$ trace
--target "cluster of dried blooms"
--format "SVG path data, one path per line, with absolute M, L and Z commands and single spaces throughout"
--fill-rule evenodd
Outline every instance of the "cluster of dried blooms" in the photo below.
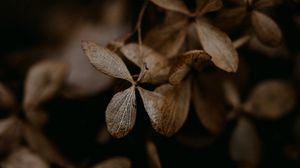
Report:
M 67 39 L 59 46 L 49 44 L 36 46 L 24 51 L 16 51 L 3 60 L 9 69 L 1 68 L 0 77 L 4 76 L 0 84 L 0 168 L 45 168 L 49 167 L 78 168 L 112 168 L 147 167 L 156 168 L 198 164 L 202 167 L 197 154 L 202 153 L 210 153 L 209 160 L 218 155 L 217 159 L 225 160 L 226 167 L 255 167 L 274 166 L 278 163 L 272 159 L 280 158 L 285 165 L 290 160 L 300 160 L 300 116 L 298 103 L 300 74 L 299 68 L 300 52 L 288 43 L 294 40 L 284 25 L 277 24 L 277 17 L 283 12 L 277 9 L 292 7 L 299 2 L 279 0 L 116 0 L 102 2 L 101 19 L 91 24 L 78 19 L 76 24 L 66 25 L 65 21 L 78 16 L 63 14 L 62 10 L 54 11 L 49 20 L 57 25 L 57 31 Z M 292 16 L 296 31 L 300 30 L 300 14 Z M 3 74 L 13 67 L 17 72 L 17 77 L 9 78 Z M 66 26 L 73 26 L 77 29 L 70 33 Z M 272 157 L 272 146 L 276 146 L 275 157 Z M 80 127 L 94 128 L 94 130 L 78 129 Z M 273 143 L 268 142 L 273 138 L 280 138 Z M 97 115 L 86 115 L 96 110 Z M 286 62 L 293 63 L 281 66 Z

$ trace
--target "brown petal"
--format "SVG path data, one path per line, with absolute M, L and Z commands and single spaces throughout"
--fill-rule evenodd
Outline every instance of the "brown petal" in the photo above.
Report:
M 198 19 L 195 25 L 197 30 L 200 41 L 204 49 L 212 58 L 212 62 L 218 67 L 228 72 L 236 72 L 238 67 L 238 55 L 229 37 L 224 33 L 215 27 L 203 21 Z
M 223 5 L 222 0 L 196 0 L 197 7 L 195 15 L 198 16 L 200 16 L 206 13 L 216 11 L 220 9 Z
M 207 129 L 214 134 L 218 134 L 223 130 L 225 117 L 224 106 L 222 101 L 222 97 L 220 95 L 219 90 L 214 90 L 210 86 L 206 87 L 205 85 L 199 85 L 195 82 L 193 85 L 192 97 L 193 103 L 195 107 L 196 113 L 199 119 L 203 125 Z M 212 83 L 211 83 L 210 85 L 216 85 Z
M 107 130 L 106 126 L 102 126 L 98 132 L 97 135 L 97 143 L 101 145 L 107 144 L 111 139 L 111 136 Z
M 22 133 L 22 125 L 18 119 L 14 116 L 11 116 L 11 117 L 4 119 L 0 120 L 0 154 L 1 154 L 12 151 L 13 150 L 19 147 L 21 141 Z
M 154 129 L 158 131 L 158 130 L 161 126 L 163 121 L 163 115 L 161 110 L 163 105 L 164 97 L 162 94 L 144 89 L 140 87 L 138 87 L 139 92 L 143 101 L 144 107 L 151 121 L 151 123 Z
M 264 14 L 258 11 L 253 11 L 251 14 L 251 21 L 255 32 L 257 37 L 260 41 L 266 45 L 274 47 L 279 45 L 281 43 L 282 39 L 282 34 L 280 29 L 278 26 L 271 18 Z
M 231 105 L 235 108 L 239 107 L 241 104 L 240 98 L 237 88 L 232 82 L 233 81 L 224 81 L 224 85 L 223 83 L 225 95 L 226 99 L 230 105 Z
M 123 137 L 129 133 L 132 129 L 135 123 L 136 115 L 136 103 L 135 88 L 136 87 L 132 86 L 131 87 L 123 91 L 116 93 L 111 100 L 107 107 L 106 112 L 106 122 L 109 133 L 113 136 L 117 138 L 119 138 Z
M 290 85 L 285 82 L 281 81 L 271 80 L 270 81 L 266 81 L 261 83 L 257 86 L 254 89 L 248 99 L 245 106 L 247 112 L 259 117 L 263 117 L 271 119 L 275 119 L 279 118 L 288 112 L 291 111 L 296 104 L 297 100 L 296 96 L 295 91 Z
M 249 40 L 248 44 L 247 42 L 247 47 L 254 52 L 256 52 L 265 56 L 267 56 L 271 58 L 287 58 L 291 56 L 290 51 L 284 43 L 281 43 L 279 46 L 273 47 L 268 46 L 263 44 L 256 36 L 252 36 Z
M 92 167 L 93 168 L 131 168 L 131 162 L 128 158 L 124 157 L 115 157 L 108 159 Z
M 263 8 L 272 7 L 281 3 L 283 2 L 280 0 L 259 0 L 254 3 L 254 7 L 252 8 L 257 9 L 259 9 Z
M 161 54 L 167 57 L 171 57 L 175 56 L 183 45 L 186 36 L 187 28 L 188 24 L 186 19 L 170 24 L 165 24 L 159 25 L 150 30 L 146 35 L 144 41 L 145 44 Z
M 204 51 L 202 50 L 191 50 L 178 57 L 175 64 L 173 64 L 172 69 L 171 67 L 169 78 L 169 82 L 172 84 L 179 84 L 186 76 L 190 70 L 192 64 L 203 64 L 212 58 Z
M 62 86 L 65 78 L 67 74 L 67 68 L 65 64 L 57 61 L 44 61 L 33 66 L 29 71 L 26 78 L 25 83 L 25 91 L 24 96 L 25 94 L 24 103 L 24 108 L 27 109 L 35 108 L 37 106 L 41 103 L 53 97 Z
M 82 48 L 85 54 L 89 59 L 92 65 L 97 69 L 107 75 L 117 78 L 128 80 L 129 82 L 133 82 L 132 76 L 131 75 L 126 66 L 120 57 L 116 54 L 108 49 L 105 48 L 93 42 L 87 41 L 82 41 Z
M 162 167 L 160 161 L 158 152 L 155 144 L 151 141 L 147 141 L 146 143 L 146 147 L 147 153 L 149 160 L 149 168 L 160 168 Z
M 31 126 L 26 124 L 26 126 L 24 123 L 24 134 L 26 142 L 27 142 L 30 149 L 38 154 L 43 158 L 50 162 L 50 163 L 54 163 L 62 167 L 71 168 L 73 167 L 63 158 L 63 157 L 58 151 L 56 147 L 49 141 L 48 140 L 43 133 L 40 132 L 40 130 L 36 129 Z
M 157 132 L 167 136 L 171 136 L 179 130 L 182 126 L 186 120 L 189 108 L 190 96 L 191 93 L 190 88 L 190 80 L 185 80 L 181 84 L 174 86 L 167 84 L 165 84 L 159 87 L 153 92 L 145 90 L 146 89 L 139 88 L 140 93 L 144 103 L 145 108 L 150 118 L 152 126 Z
M 26 148 L 21 148 L 11 153 L 13 154 L 9 155 L 7 159 L 1 163 L 0 164 L 1 167 L 6 168 L 49 168 L 49 165 L 41 158 L 37 155 L 33 153 L 28 149 Z
M 218 10 L 218 15 L 217 15 L 215 23 L 221 28 L 224 30 L 231 30 L 238 27 L 240 25 L 241 25 L 245 18 L 246 14 L 246 10 L 247 10 L 245 6 L 240 6 L 242 7 L 238 7 L 230 9 L 223 9 L 219 11 Z
M 247 118 L 241 117 L 238 121 L 237 125 L 232 134 L 230 141 L 229 148 L 230 156 L 232 159 L 240 164 L 247 165 L 251 167 L 255 167 L 259 164 L 261 157 L 261 143 L 259 138 L 256 132 L 256 128 L 255 127 Z
M 0 85 L 0 107 L 3 108 L 10 108 L 14 107 L 14 106 L 16 102 L 15 103 L 15 99 L 13 95 L 9 89 L 5 87 L 1 82 Z
M 190 11 L 189 10 L 185 4 L 183 0 L 150 0 L 158 6 L 167 10 L 179 12 L 187 15 L 190 15 Z
M 183 125 L 186 120 L 189 110 L 191 95 L 191 84 L 190 79 L 187 79 L 180 84 L 174 87 L 165 97 L 165 99 L 162 107 L 163 121 L 161 126 L 160 127 L 162 133 L 167 136 L 170 136 L 177 132 Z
M 141 68 L 141 69 L 146 72 L 140 74 L 143 75 L 140 80 L 142 82 L 149 83 L 153 83 L 153 84 L 166 82 L 168 77 L 169 69 L 169 62 L 167 58 L 157 53 L 151 49 L 145 46 L 139 46 L 139 45 L 135 43 L 131 43 L 121 48 L 121 51 L 125 56 L 127 58 Z
M 63 86 L 66 78 L 67 72 L 67 68 L 65 64 L 57 61 L 44 61 L 37 64 L 32 67 L 29 71 L 25 81 L 25 86 L 23 107 L 25 111 L 26 116 L 29 120 L 31 122 L 38 125 L 43 124 L 46 118 L 45 114 L 39 112 L 38 107 L 44 102 L 54 97 L 60 90 Z

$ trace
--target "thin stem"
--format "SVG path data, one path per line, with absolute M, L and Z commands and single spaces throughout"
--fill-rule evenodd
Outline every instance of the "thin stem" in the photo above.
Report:
M 144 15 L 146 8 L 148 4 L 148 0 L 146 0 L 143 5 L 139 14 L 138 19 L 136 25 L 135 31 L 139 32 L 138 33 L 138 43 L 140 47 L 142 44 L 142 34 L 141 27 L 142 19 Z
M 239 38 L 234 41 L 233 40 L 233 45 L 235 49 L 238 49 L 239 48 L 245 44 L 250 40 L 250 35 L 245 35 Z

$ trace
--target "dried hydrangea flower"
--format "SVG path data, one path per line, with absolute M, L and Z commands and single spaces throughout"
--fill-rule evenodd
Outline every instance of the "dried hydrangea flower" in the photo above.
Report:
M 119 138 L 123 137 L 129 133 L 132 129 L 135 123 L 136 115 L 136 87 L 141 94 L 146 90 L 137 85 L 141 83 L 149 82 L 150 83 L 155 83 L 167 80 L 166 74 L 168 74 L 169 70 L 169 66 L 166 59 L 153 51 L 154 50 L 149 49 L 144 46 L 139 46 L 135 44 L 131 44 L 124 46 L 121 50 L 127 58 L 137 65 L 139 66 L 143 66 L 140 74 L 137 80 L 135 81 L 127 68 L 125 64 L 119 56 L 113 52 L 92 42 L 86 41 L 82 41 L 82 47 L 86 56 L 90 59 L 90 61 L 96 69 L 112 77 L 122 79 L 127 81 L 131 83 L 131 86 L 128 88 L 115 94 L 108 105 L 106 111 L 106 120 L 107 126 L 109 133 L 115 137 Z M 144 103 L 150 101 L 160 101 L 158 100 L 147 100 L 143 99 Z M 161 78 L 156 78 L 155 74 L 161 74 Z M 147 111 L 150 116 L 151 114 Z
M 282 32 L 278 26 L 270 17 L 259 11 L 264 8 L 270 7 L 278 4 L 281 1 L 275 0 L 259 0 L 255 1 L 251 0 L 246 0 L 242 1 L 234 1 L 238 6 L 234 8 L 226 9 L 221 10 L 217 19 L 217 23 L 223 27 L 235 27 L 241 24 L 246 19 L 249 14 L 251 19 L 250 21 L 256 37 L 264 44 L 268 46 L 275 47 L 281 43 L 282 39 Z
M 218 10 L 222 7 L 222 0 L 195 0 L 196 4 L 195 11 L 189 11 L 183 0 L 178 0 L 174 1 L 170 0 L 151 0 L 158 6 L 168 10 L 178 12 L 186 16 L 179 16 L 170 23 L 164 24 L 157 27 L 153 29 L 146 35 L 145 39 L 145 43 L 159 52 L 170 57 L 172 57 L 177 54 L 180 49 L 183 45 L 189 27 L 193 26 L 196 30 L 198 37 L 203 48 L 212 58 L 212 62 L 218 67 L 228 72 L 235 72 L 238 67 L 238 55 L 229 37 L 224 33 L 217 28 L 208 23 L 207 20 L 202 17 L 206 13 Z

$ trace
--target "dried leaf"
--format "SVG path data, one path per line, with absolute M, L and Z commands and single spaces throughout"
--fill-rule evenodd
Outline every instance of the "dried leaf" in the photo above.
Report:
M 255 127 L 247 118 L 241 117 L 238 121 L 236 128 L 234 130 L 230 140 L 229 148 L 230 156 L 232 159 L 240 164 L 247 165 L 251 167 L 256 167 L 259 163 L 261 159 L 261 143 L 256 131 Z
M 223 5 L 222 0 L 196 0 L 197 7 L 195 15 L 198 16 L 200 16 L 206 13 L 215 11 L 219 10 L 222 6 Z
M 152 122 L 152 125 L 157 132 L 162 134 L 166 136 L 171 136 L 177 132 L 183 125 L 186 120 L 188 114 L 189 108 L 190 103 L 191 93 L 190 79 L 187 79 L 178 85 L 171 87 L 167 84 L 166 83 L 167 86 L 162 85 L 157 89 L 154 91 L 159 92 L 156 90 L 163 91 L 167 94 L 164 97 L 160 111 L 160 114 L 159 112 L 155 113 L 158 117 L 154 118 L 157 120 Z M 164 87 L 163 89 L 160 89 L 160 87 Z
M 6 88 L 1 82 L 0 84 L 0 107 L 3 108 L 12 108 L 15 104 L 15 102 L 16 104 L 15 99 L 13 95 L 8 88 Z
M 224 107 L 222 103 L 222 98 L 219 93 L 217 95 L 217 90 L 213 90 L 208 87 L 203 86 L 205 85 L 198 85 L 195 81 L 193 85 L 192 97 L 193 103 L 195 107 L 196 113 L 199 119 L 203 125 L 207 129 L 214 134 L 218 134 L 223 130 L 225 122 L 224 119 L 225 112 Z
M 202 50 L 191 50 L 178 57 L 175 64 L 173 64 L 172 69 L 171 67 L 169 78 L 169 82 L 172 84 L 179 84 L 186 76 L 190 70 L 192 66 L 197 64 L 200 65 L 204 64 L 206 62 L 212 58 L 204 51 Z
M 282 34 L 280 29 L 278 26 L 271 18 L 264 14 L 258 11 L 253 11 L 251 14 L 251 21 L 255 32 L 257 37 L 260 41 L 266 45 L 273 47 L 277 46 L 281 43 L 282 39 Z
M 82 41 L 82 48 L 85 54 L 89 59 L 92 65 L 97 69 L 107 75 L 117 78 L 124 79 L 128 81 L 133 83 L 133 80 L 131 75 L 126 66 L 122 60 L 119 56 L 108 49 L 105 48 L 93 42 L 87 41 Z
M 188 23 L 186 19 L 173 23 L 169 24 L 165 24 L 159 25 L 150 30 L 146 35 L 144 41 L 145 44 L 150 47 L 164 56 L 169 57 L 169 58 L 175 56 L 183 45 L 186 35 L 186 30 L 188 27 Z
M 129 133 L 132 129 L 135 123 L 136 117 L 136 103 L 135 88 L 136 87 L 132 86 L 131 87 L 123 91 L 116 93 L 111 100 L 107 107 L 106 112 L 106 122 L 109 133 L 113 136 L 117 138 L 119 138 L 123 137 Z
M 93 168 L 131 168 L 131 162 L 128 158 L 124 157 L 115 157 L 108 159 L 92 167 Z
M 25 81 L 25 91 L 24 95 L 25 95 L 23 106 L 25 110 L 29 110 L 33 109 L 37 107 L 42 103 L 48 100 L 54 96 L 59 90 L 63 85 L 65 77 L 66 77 L 67 73 L 67 68 L 65 64 L 58 61 L 52 61 L 48 60 L 50 61 L 44 61 L 33 66 L 29 71 Z
M 145 46 L 139 46 L 139 45 L 135 43 L 131 43 L 121 48 L 121 52 L 131 61 L 141 68 L 141 69 L 145 71 L 146 72 L 140 74 L 143 75 L 140 80 L 141 82 L 157 84 L 158 83 L 162 83 L 167 81 L 169 70 L 169 62 L 167 58 L 157 53 L 151 49 Z
M 182 13 L 187 15 L 191 15 L 190 11 L 189 10 L 185 4 L 183 0 L 151 0 L 153 3 L 162 8 L 168 10 Z
M 207 23 L 201 20 L 197 20 L 196 24 L 195 24 L 198 35 L 201 43 L 204 49 L 212 58 L 212 62 L 218 67 L 228 72 L 236 72 L 238 67 L 238 55 L 229 37 L 218 29 Z
M 62 167 L 71 168 L 73 168 L 70 163 L 67 162 L 60 154 L 54 145 L 37 129 L 36 129 L 29 125 L 25 124 L 24 125 L 24 133 L 25 139 L 28 144 L 29 148 L 51 163 L 54 163 Z
M 4 162 L 0 163 L 0 167 L 7 168 L 49 168 L 49 165 L 37 155 L 31 152 L 29 149 L 25 148 L 21 148 L 16 151 L 13 152 Z
M 149 168 L 160 168 L 162 167 L 160 161 L 158 152 L 155 144 L 151 141 L 147 141 L 146 143 L 146 147 L 147 153 L 149 160 Z
M 257 86 L 254 89 L 250 95 L 245 105 L 246 111 L 254 115 L 259 117 L 263 117 L 271 119 L 277 119 L 292 110 L 294 106 L 295 106 L 297 101 L 297 97 L 295 92 L 290 85 L 285 82 L 281 81 L 271 80 L 270 81 L 266 81 L 261 83 Z

